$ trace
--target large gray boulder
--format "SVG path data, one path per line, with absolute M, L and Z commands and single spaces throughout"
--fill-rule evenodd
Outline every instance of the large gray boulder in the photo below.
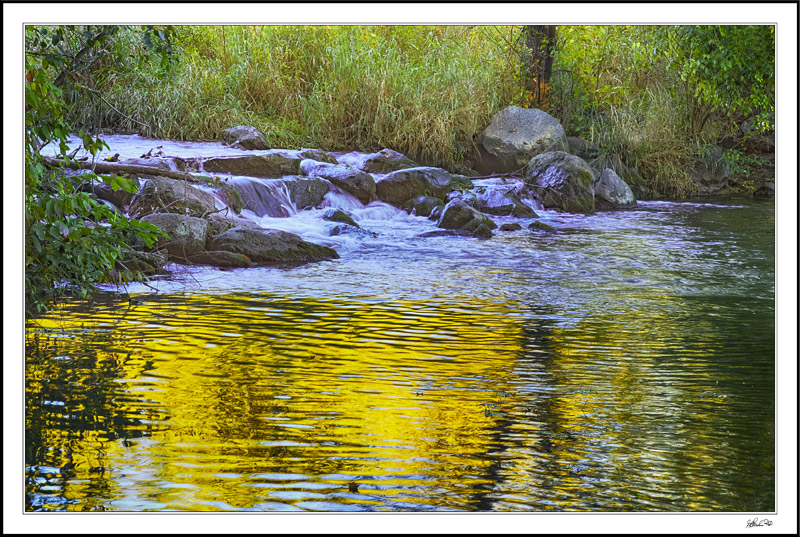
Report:
M 277 149 L 266 151 L 262 151 L 257 154 L 248 154 L 233 156 L 211 157 L 202 162 L 203 169 L 207 172 L 262 178 L 278 178 L 288 175 L 298 175 L 300 163 L 303 159 L 299 151 Z
M 376 194 L 378 199 L 400 208 L 412 198 L 425 195 L 444 199 L 452 188 L 453 178 L 448 172 L 440 168 L 430 167 L 419 167 L 400 170 L 388 174 L 376 182 Z
M 166 213 L 156 213 L 142 217 L 141 221 L 148 222 L 166 233 L 167 237 L 159 238 L 155 247 L 166 249 L 170 257 L 183 260 L 194 254 L 201 252 L 205 247 L 208 225 L 205 219 L 180 214 Z
M 130 204 L 129 211 L 130 215 L 137 218 L 153 213 L 182 213 L 197 217 L 202 217 L 217 210 L 214 196 L 192 186 L 185 181 L 176 180 L 158 176 L 150 179 L 146 183 L 133 198 Z
M 556 208 L 568 212 L 589 212 L 594 211 L 595 207 L 593 181 L 593 173 L 590 167 L 583 159 L 562 151 L 543 153 L 531 159 L 525 171 L 524 179 L 528 189 L 545 208 Z
M 384 149 L 373 154 L 365 160 L 363 167 L 364 172 L 378 174 L 384 174 L 403 169 L 418 167 L 418 164 L 404 155 L 396 151 L 389 149 Z
M 445 205 L 437 223 L 437 227 L 454 230 L 459 230 L 467 232 L 481 238 L 487 238 L 492 236 L 491 230 L 497 228 L 497 225 L 488 217 L 472 207 L 460 199 L 455 199 Z
M 301 161 L 300 172 L 304 175 L 311 177 L 320 177 L 326 179 L 336 186 L 358 198 L 365 206 L 376 196 L 376 183 L 371 175 L 350 166 L 320 162 L 309 159 Z
M 553 151 L 569 151 L 569 146 L 564 129 L 556 119 L 540 109 L 529 109 L 512 106 L 497 113 L 482 134 L 481 140 L 483 148 L 492 157 L 494 172 L 509 172 L 521 169 L 534 157 L 540 154 Z
M 270 263 L 275 264 L 292 263 L 305 263 L 338 258 L 337 252 L 331 248 L 307 242 L 295 234 L 283 231 L 266 229 L 254 229 L 238 227 L 229 230 L 213 238 L 206 247 L 210 251 L 222 250 L 244 255 L 256 263 Z
M 223 130 L 222 135 L 223 141 L 232 147 L 236 147 L 247 150 L 266 150 L 270 148 L 264 135 L 257 128 L 250 126 L 239 126 Z
M 603 172 L 595 185 L 595 207 L 598 209 L 618 209 L 634 207 L 638 204 L 631 189 L 611 168 L 606 168 Z

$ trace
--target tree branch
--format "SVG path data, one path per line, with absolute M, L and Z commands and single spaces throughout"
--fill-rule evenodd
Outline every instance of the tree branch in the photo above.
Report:
M 145 174 L 164 177 L 181 180 L 188 180 L 197 183 L 202 183 L 189 173 L 169 170 L 163 170 L 158 168 L 145 166 L 119 163 L 93 162 L 78 162 L 73 160 L 66 163 L 61 159 L 43 156 L 44 162 L 49 165 L 58 167 L 64 165 L 72 169 L 92 169 L 98 173 L 105 174 L 121 174 L 125 173 L 132 174 Z
M 54 86 L 61 86 L 64 82 L 67 76 L 76 63 L 93 48 L 87 45 L 83 48 L 74 56 L 68 69 L 64 69 L 59 75 L 54 82 Z M 97 41 L 107 33 L 104 29 L 94 37 L 92 41 Z

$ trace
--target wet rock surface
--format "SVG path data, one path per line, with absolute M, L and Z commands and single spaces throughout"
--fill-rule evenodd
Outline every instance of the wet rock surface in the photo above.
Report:
M 445 169 L 432 167 L 417 167 L 391 172 L 376 182 L 376 194 L 378 199 L 397 207 L 401 207 L 413 198 L 421 196 L 429 196 L 444 199 L 452 188 L 453 178 Z
M 255 263 L 287 264 L 312 262 L 339 258 L 337 252 L 331 248 L 310 243 L 303 240 L 296 234 L 278 230 L 237 227 L 229 230 L 213 238 L 208 245 L 209 250 L 222 250 L 244 255 Z
M 362 203 L 366 204 L 376 197 L 376 184 L 374 179 L 370 174 L 346 165 L 332 164 L 309 159 L 301 161 L 300 168 L 301 174 L 311 177 L 319 177 L 327 180 L 338 187 L 350 193 L 360 200 Z
M 545 208 L 555 208 L 568 212 L 592 212 L 595 208 L 593 181 L 594 176 L 590 167 L 583 159 L 562 151 L 544 153 L 531 159 L 526 169 L 525 180 L 529 190 Z
M 444 206 L 436 226 L 443 228 L 464 231 L 472 234 L 477 237 L 486 238 L 491 237 L 491 230 L 496 229 L 497 225 L 487 216 L 459 199 L 454 199 Z

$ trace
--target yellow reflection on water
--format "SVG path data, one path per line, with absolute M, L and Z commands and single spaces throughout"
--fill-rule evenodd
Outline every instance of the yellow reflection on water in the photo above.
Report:
M 627 310 L 619 304 L 614 316 L 592 316 L 560 323 L 547 321 L 547 308 L 522 315 L 514 304 L 341 301 L 269 295 L 145 297 L 144 304 L 111 303 L 89 310 L 77 306 L 30 323 L 27 333 L 26 469 L 29 510 L 445 510 L 712 510 L 722 505 L 744 506 L 754 474 L 774 472 L 774 460 L 749 453 L 768 454 L 775 436 L 768 415 L 756 424 L 741 424 L 741 417 L 754 415 L 763 396 L 741 387 L 739 354 L 720 354 L 720 341 L 730 337 L 721 324 L 712 332 L 701 322 L 691 322 L 691 302 L 665 301 Z M 743 460 L 753 466 L 739 476 L 729 471 Z
M 53 372 L 52 359 L 28 360 L 29 400 L 36 400 L 44 389 L 35 379 L 51 376 L 72 378 L 59 391 L 72 413 L 81 407 L 84 398 L 102 398 L 101 415 L 125 416 L 126 420 L 117 430 L 82 431 L 61 437 L 47 436 L 51 423 L 35 424 L 53 453 L 101 451 L 104 462 L 91 465 L 115 473 L 103 495 L 108 509 L 206 509 L 251 508 L 260 502 L 295 502 L 384 503 L 387 499 L 421 508 L 433 502 L 431 490 L 456 489 L 459 495 L 473 494 L 488 480 L 480 475 L 491 462 L 483 457 L 494 423 L 481 405 L 508 387 L 506 383 L 518 351 L 518 327 L 504 320 L 502 311 L 472 310 L 453 315 L 422 304 L 350 305 L 308 301 L 265 302 L 263 306 L 219 297 L 204 297 L 167 304 L 151 302 L 125 309 L 125 305 L 39 320 L 27 338 L 50 338 L 59 349 L 49 352 L 69 356 L 92 355 L 83 368 Z M 101 362 L 111 363 L 110 379 L 94 389 L 87 384 L 87 371 Z M 91 508 L 71 480 L 66 494 L 82 509 Z M 77 464 L 75 478 L 82 485 L 89 464 Z M 130 479 L 152 493 L 131 496 Z M 89 334 L 113 334 L 115 341 L 103 336 L 95 346 Z M 347 491 L 347 481 L 360 483 L 356 495 Z M 53 458 L 53 466 L 63 467 L 63 458 Z M 53 427 L 69 426 L 58 419 Z M 284 482 L 281 475 L 299 476 Z M 469 481 L 457 477 L 466 471 Z

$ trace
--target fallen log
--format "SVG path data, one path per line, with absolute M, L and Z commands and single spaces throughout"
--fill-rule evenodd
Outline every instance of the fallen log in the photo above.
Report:
M 187 180 L 196 183 L 203 183 L 201 181 L 188 172 L 165 170 L 155 167 L 118 163 L 120 162 L 82 162 L 71 160 L 65 164 L 63 160 L 44 156 L 44 161 L 49 165 L 55 167 L 67 166 L 71 169 L 93 169 L 95 173 L 120 175 L 125 174 L 142 174 L 160 176 L 180 180 Z

